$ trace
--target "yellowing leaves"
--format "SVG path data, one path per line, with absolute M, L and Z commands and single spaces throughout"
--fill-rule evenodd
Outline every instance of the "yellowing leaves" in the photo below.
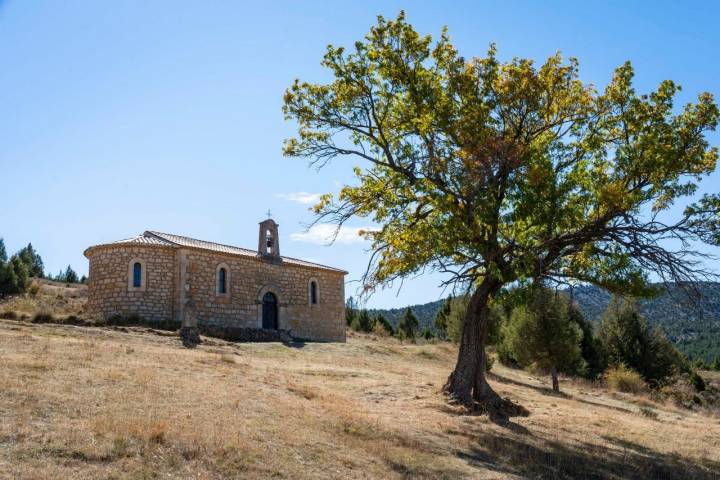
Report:
M 603 213 L 610 210 L 624 210 L 629 202 L 630 200 L 627 188 L 623 181 L 615 180 L 601 187 L 598 192 L 598 196 L 599 204 Z
M 719 152 L 710 146 L 704 134 L 716 127 L 720 113 L 711 96 L 706 94 L 678 114 L 672 103 L 678 87 L 668 80 L 648 95 L 636 95 L 632 82 L 634 73 L 629 62 L 619 68 L 602 94 L 581 80 L 576 59 L 565 60 L 558 53 L 539 65 L 528 59 L 498 60 L 493 44 L 486 57 L 467 60 L 460 56 L 444 32 L 433 47 L 430 37 L 419 35 L 401 14 L 395 21 L 382 19 L 352 51 L 330 46 L 323 62 L 335 79 L 325 84 L 293 83 L 285 97 L 285 117 L 298 123 L 298 134 L 285 144 L 285 155 L 309 158 L 322 165 L 331 160 L 359 159 L 354 186 L 345 186 L 336 199 L 324 195 L 315 207 L 315 213 L 343 222 L 353 216 L 369 217 L 383 228 L 377 232 L 367 232 L 376 254 L 368 282 L 372 287 L 429 267 L 462 271 L 458 277 L 473 280 L 490 273 L 505 281 L 555 272 L 606 283 L 637 279 L 637 272 L 626 246 L 616 246 L 609 232 L 614 223 L 637 219 L 651 208 L 669 208 L 677 199 L 695 192 L 685 181 L 691 176 L 699 178 L 714 170 Z

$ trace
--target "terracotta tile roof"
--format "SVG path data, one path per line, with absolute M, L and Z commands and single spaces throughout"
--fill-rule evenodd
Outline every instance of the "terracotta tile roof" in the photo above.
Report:
M 112 242 L 109 244 L 142 244 L 163 245 L 172 246 L 172 244 L 165 240 L 151 236 L 143 234 L 132 237 Z
M 153 231 L 146 231 L 143 235 L 157 238 L 162 241 L 179 246 L 185 247 L 196 248 L 231 254 L 249 256 L 256 256 L 258 251 L 233 246 L 225 245 L 207 241 L 200 240 L 184 236 Z
M 257 251 L 249 249 L 196 239 L 184 236 L 153 231 L 147 231 L 142 234 L 129 238 L 102 245 L 133 244 L 138 244 L 166 246 L 175 248 L 180 247 L 194 248 L 222 253 L 256 258 L 258 255 Z M 284 263 L 345 273 L 348 273 L 344 270 L 291 257 L 281 256 Z

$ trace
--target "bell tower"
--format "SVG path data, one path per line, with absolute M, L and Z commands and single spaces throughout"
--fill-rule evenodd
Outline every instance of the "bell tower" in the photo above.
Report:
M 279 242 L 278 229 L 279 225 L 275 223 L 275 221 L 270 218 L 259 223 L 259 233 L 258 254 L 264 258 L 275 260 L 280 260 Z

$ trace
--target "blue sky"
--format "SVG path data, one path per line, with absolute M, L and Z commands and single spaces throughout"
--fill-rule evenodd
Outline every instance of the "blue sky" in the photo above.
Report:
M 318 173 L 303 160 L 284 159 L 281 154 L 282 140 L 293 133 L 293 125 L 282 120 L 282 94 L 295 78 L 320 82 L 329 78 L 319 64 L 327 43 L 348 46 L 365 35 L 379 13 L 392 18 L 404 7 L 409 21 L 422 33 L 437 35 L 445 24 L 463 56 L 483 55 L 490 42 L 496 42 L 502 59 L 520 55 L 541 61 L 556 51 L 580 58 L 582 79 L 603 86 L 615 67 L 630 59 L 636 67 L 636 89 L 646 92 L 668 77 L 683 85 L 679 105 L 693 100 L 701 90 L 720 94 L 720 63 L 718 59 L 720 4 L 711 2 L 608 1 L 584 7 L 585 2 L 318 2 L 122 1 L 0 1 L 0 234 L 11 252 L 32 241 L 53 273 L 69 264 L 82 274 L 88 270 L 82 251 L 90 245 L 123 238 L 151 229 L 254 248 L 257 224 L 269 208 L 280 225 L 282 253 L 348 269 L 350 281 L 359 279 L 367 261 L 366 246 L 355 238 L 351 228 L 333 246 L 326 246 L 321 234 L 303 235 L 303 225 L 312 220 L 306 202 L 349 181 L 353 160 L 338 161 Z M 402 289 L 379 292 L 367 303 L 371 306 L 398 306 L 435 300 L 441 296 L 436 275 L 406 281 Z M 720 173 L 705 181 L 703 191 L 720 191 Z M 351 227 L 363 227 L 368 223 L 358 219 Z M 358 284 L 350 282 L 346 292 L 352 293 Z M 720 145 L 720 136 L 713 134 L 710 141 Z

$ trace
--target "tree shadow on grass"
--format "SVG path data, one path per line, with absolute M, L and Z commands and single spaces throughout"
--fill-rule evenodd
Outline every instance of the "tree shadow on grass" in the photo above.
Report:
M 505 377 L 495 374 L 488 374 L 488 378 L 489 378 L 499 383 L 509 384 L 525 388 L 529 388 L 538 392 L 544 395 L 567 399 L 590 405 L 628 413 L 633 413 L 633 411 L 629 409 L 617 406 L 594 402 L 562 392 L 554 392 L 551 388 L 533 385 Z
M 449 415 L 460 416 L 486 416 L 490 421 L 499 426 L 509 430 L 517 434 L 530 434 L 529 430 L 523 426 L 513 422 L 510 420 L 511 416 L 504 414 L 495 414 L 489 413 L 481 409 L 471 409 L 461 406 L 449 404 L 441 404 L 437 409 L 441 412 Z M 512 416 L 528 416 L 529 412 L 523 408 L 524 412 Z
M 603 437 L 612 447 L 589 443 L 545 438 L 535 435 L 524 427 L 505 419 L 491 419 L 494 423 L 506 429 L 507 433 L 478 425 L 466 425 L 460 430 L 452 430 L 447 433 L 467 437 L 471 442 L 470 448 L 457 453 L 458 457 L 476 467 L 502 473 L 531 478 L 574 479 L 618 479 L 707 480 L 720 478 L 720 460 L 710 459 L 687 459 L 675 453 L 667 454 L 630 441 L 614 437 Z M 550 389 L 527 384 L 493 374 L 492 380 L 533 389 L 543 394 L 559 396 Z M 633 411 L 620 407 L 592 402 L 563 393 L 564 398 L 600 407 L 627 412 Z M 460 415 L 473 414 L 445 404 L 439 409 L 447 414 Z
M 580 479 L 650 479 L 677 480 L 694 479 L 701 480 L 717 479 L 720 471 L 720 461 L 705 459 L 700 461 L 690 460 L 675 454 L 664 454 L 628 441 L 614 438 L 607 439 L 618 448 L 608 448 L 598 445 L 581 442 L 567 443 L 529 435 L 522 436 L 506 435 L 479 426 L 462 432 L 451 432 L 471 439 L 472 444 L 469 450 L 459 452 L 458 456 L 474 466 L 503 473 L 535 478 Z
M 560 391 L 558 392 L 553 391 L 551 388 L 547 387 L 539 386 L 526 383 L 520 381 L 505 377 L 499 375 L 495 373 L 488 373 L 487 378 L 493 380 L 499 383 L 510 384 L 517 386 L 528 388 L 532 389 L 544 395 L 557 397 L 562 398 L 571 398 L 570 395 Z

